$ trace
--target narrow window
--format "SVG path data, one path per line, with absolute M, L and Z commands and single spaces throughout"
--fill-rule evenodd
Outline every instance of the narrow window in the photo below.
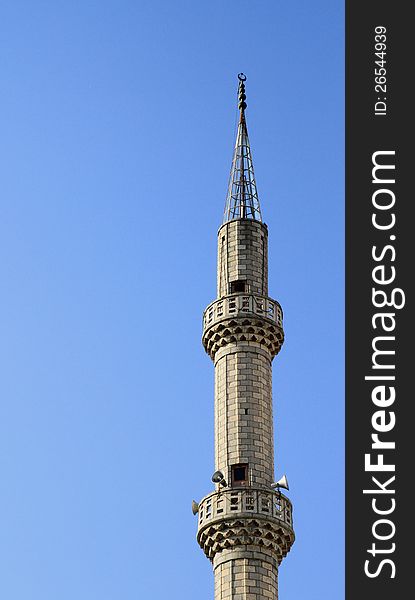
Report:
M 240 292 L 245 293 L 247 290 L 247 284 L 245 280 L 236 280 L 232 282 L 230 282 L 230 294 Z
M 231 469 L 231 473 L 232 477 L 231 481 L 232 487 L 243 487 L 248 485 L 248 464 L 239 464 L 237 465 L 233 465 Z

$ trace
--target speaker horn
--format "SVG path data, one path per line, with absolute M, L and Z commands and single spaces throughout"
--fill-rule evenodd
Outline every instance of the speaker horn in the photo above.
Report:
M 226 485 L 227 487 L 227 483 L 224 477 L 224 474 L 220 471 L 215 471 L 211 479 L 213 483 L 221 485 L 225 487 Z
M 196 501 L 192 500 L 192 511 L 193 515 L 196 515 L 198 513 L 199 509 L 199 505 Z
M 289 489 L 288 481 L 286 475 L 283 475 L 277 482 L 272 484 L 271 487 L 271 488 L 275 489 L 276 487 L 277 489 L 281 488 L 289 490 Z

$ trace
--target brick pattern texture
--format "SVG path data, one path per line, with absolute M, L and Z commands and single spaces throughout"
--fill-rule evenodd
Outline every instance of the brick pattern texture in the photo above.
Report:
M 270 599 L 275 600 L 278 596 L 278 570 L 272 560 L 269 563 L 266 555 L 255 552 L 245 551 L 246 556 L 243 557 L 226 560 L 226 556 L 222 557 L 223 562 L 219 563 L 214 569 L 215 575 L 215 600 L 259 600 Z M 225 550 L 222 554 L 226 554 Z
M 218 231 L 218 257 L 217 280 L 217 289 L 218 299 L 230 293 L 230 282 L 237 280 L 245 280 L 249 287 L 248 291 L 265 296 L 268 296 L 268 230 L 266 225 L 257 221 L 240 219 L 225 223 Z
M 243 346 L 234 344 L 218 351 L 215 362 L 215 459 L 216 469 L 221 470 L 229 482 L 231 465 L 245 463 L 249 465 L 249 485 L 257 487 L 269 487 L 273 481 L 274 471 L 271 365 L 271 357 L 267 351 L 257 347 L 252 347 L 247 344 Z

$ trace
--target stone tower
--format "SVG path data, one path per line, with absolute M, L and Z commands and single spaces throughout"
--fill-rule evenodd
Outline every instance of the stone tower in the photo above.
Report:
M 272 395 L 272 361 L 281 348 L 284 339 L 281 308 L 278 302 L 268 296 L 268 228 L 262 221 L 245 118 L 246 100 L 244 75 L 240 73 L 238 92 L 239 121 L 223 224 L 218 232 L 217 299 L 206 308 L 203 319 L 203 345 L 215 365 L 215 472 L 212 478 L 216 489 L 193 506 L 194 514 L 198 513 L 197 541 L 213 565 L 215 580 L 215 600 L 259 600 L 278 598 L 278 567 L 294 542 L 291 502 L 280 491 L 280 487 L 288 488 L 285 482 L 274 483 L 274 461 Z

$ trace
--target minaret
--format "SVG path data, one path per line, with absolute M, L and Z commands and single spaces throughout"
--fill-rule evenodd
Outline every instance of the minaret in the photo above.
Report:
M 223 223 L 218 232 L 217 299 L 208 306 L 203 315 L 203 345 L 215 365 L 215 472 L 212 477 L 216 489 L 193 506 L 193 512 L 198 514 L 198 543 L 212 563 L 215 577 L 215 600 L 248 600 L 278 599 L 278 567 L 294 542 L 291 501 L 279 491 L 281 487 L 288 489 L 286 478 L 274 483 L 274 462 L 272 396 L 272 361 L 283 344 L 282 310 L 279 303 L 268 296 L 268 228 L 262 220 L 245 117 L 246 102 L 244 74 L 240 74 L 238 92 L 239 121 Z

